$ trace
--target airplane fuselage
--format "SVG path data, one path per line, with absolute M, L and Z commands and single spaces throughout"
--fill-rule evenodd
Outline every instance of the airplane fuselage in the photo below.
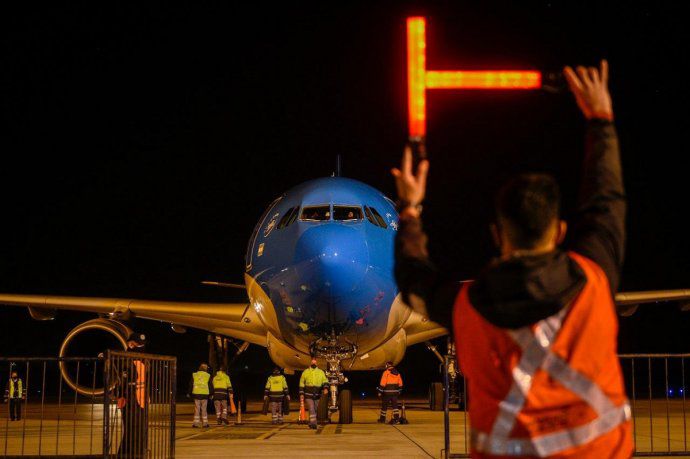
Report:
M 392 312 L 398 293 L 393 273 L 394 263 L 394 242 L 398 219 L 393 203 L 376 189 L 355 180 L 337 177 L 328 177 L 307 182 L 288 191 L 270 205 L 258 223 L 248 244 L 246 279 L 251 304 L 270 333 L 279 341 L 295 350 L 295 362 L 281 362 L 288 366 L 303 366 L 317 342 L 322 344 L 335 343 L 345 349 L 351 344 L 360 358 L 394 337 L 407 317 L 402 307 L 399 315 Z M 282 360 L 287 352 L 281 350 Z

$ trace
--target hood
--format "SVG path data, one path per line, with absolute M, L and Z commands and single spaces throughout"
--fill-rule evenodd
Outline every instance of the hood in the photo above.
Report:
M 469 299 L 475 309 L 489 322 L 498 327 L 514 329 L 530 325 L 554 314 L 560 310 L 572 300 L 586 283 L 586 277 L 579 265 L 563 251 L 558 250 L 544 254 L 496 260 L 487 267 L 469 288 Z
M 390 373 L 394 375 L 398 375 L 399 373 L 397 369 L 395 368 L 389 368 L 387 371 Z

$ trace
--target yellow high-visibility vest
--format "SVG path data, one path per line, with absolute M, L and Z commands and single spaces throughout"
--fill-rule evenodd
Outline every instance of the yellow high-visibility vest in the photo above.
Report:
M 192 394 L 209 395 L 209 387 L 208 383 L 211 375 L 204 371 L 198 371 L 193 374 L 193 387 Z

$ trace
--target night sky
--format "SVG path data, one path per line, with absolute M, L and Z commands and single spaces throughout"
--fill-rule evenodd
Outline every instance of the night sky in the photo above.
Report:
M 219 6 L 122 5 L 93 2 L 54 2 L 4 10 L 2 33 L 2 124 L 0 176 L 0 292 L 195 300 L 242 301 L 233 291 L 198 286 L 202 279 L 242 282 L 247 239 L 266 206 L 285 190 L 306 180 L 332 174 L 337 153 L 343 156 L 343 173 L 393 195 L 389 168 L 397 163 L 406 137 L 405 16 L 418 13 L 428 17 L 429 69 L 532 69 L 557 72 L 565 64 L 595 64 L 601 56 L 609 58 L 616 124 L 619 130 L 629 202 L 628 249 L 621 290 L 690 288 L 690 239 L 685 221 L 688 207 L 687 163 L 688 49 L 687 17 L 676 2 L 570 2 L 568 7 L 556 2 L 456 2 L 426 6 L 403 2 L 331 5 L 288 2 L 278 8 L 267 2 L 254 9 L 226 4 Z M 552 172 L 563 186 L 565 218 L 572 212 L 582 156 L 584 123 L 569 93 L 451 91 L 430 93 L 428 100 L 428 148 L 432 162 L 429 191 L 424 213 L 434 260 L 459 279 L 471 278 L 495 252 L 488 231 L 493 193 L 511 174 L 534 170 Z M 620 349 L 624 351 L 690 351 L 690 314 L 681 314 L 673 304 L 645 307 L 634 317 L 621 319 Z M 93 315 L 62 312 L 53 322 L 33 322 L 25 310 L 0 306 L 0 355 L 54 355 L 67 330 Z M 149 335 L 151 352 L 176 354 L 186 375 L 208 354 L 203 331 L 175 335 L 166 324 L 140 321 L 134 325 Z M 414 346 L 400 366 L 409 381 L 421 389 L 436 375 L 434 359 L 423 347 Z M 272 365 L 263 349 L 254 346 L 236 365 L 263 377 Z M 362 390 L 372 391 L 377 375 L 354 376 Z

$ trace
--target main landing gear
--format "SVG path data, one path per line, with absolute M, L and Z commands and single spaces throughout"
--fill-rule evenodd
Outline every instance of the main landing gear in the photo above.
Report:
M 454 342 L 449 338 L 447 342 L 446 355 L 441 355 L 436 346 L 429 341 L 425 343 L 427 347 L 438 359 L 440 363 L 440 371 L 444 381 L 447 373 L 448 387 L 448 399 L 449 407 L 456 403 L 459 410 L 465 410 L 467 403 L 466 381 L 460 372 L 457 364 L 457 360 Z M 434 382 L 430 384 L 429 393 L 429 406 L 432 411 L 443 411 L 445 407 L 445 390 L 443 382 Z

